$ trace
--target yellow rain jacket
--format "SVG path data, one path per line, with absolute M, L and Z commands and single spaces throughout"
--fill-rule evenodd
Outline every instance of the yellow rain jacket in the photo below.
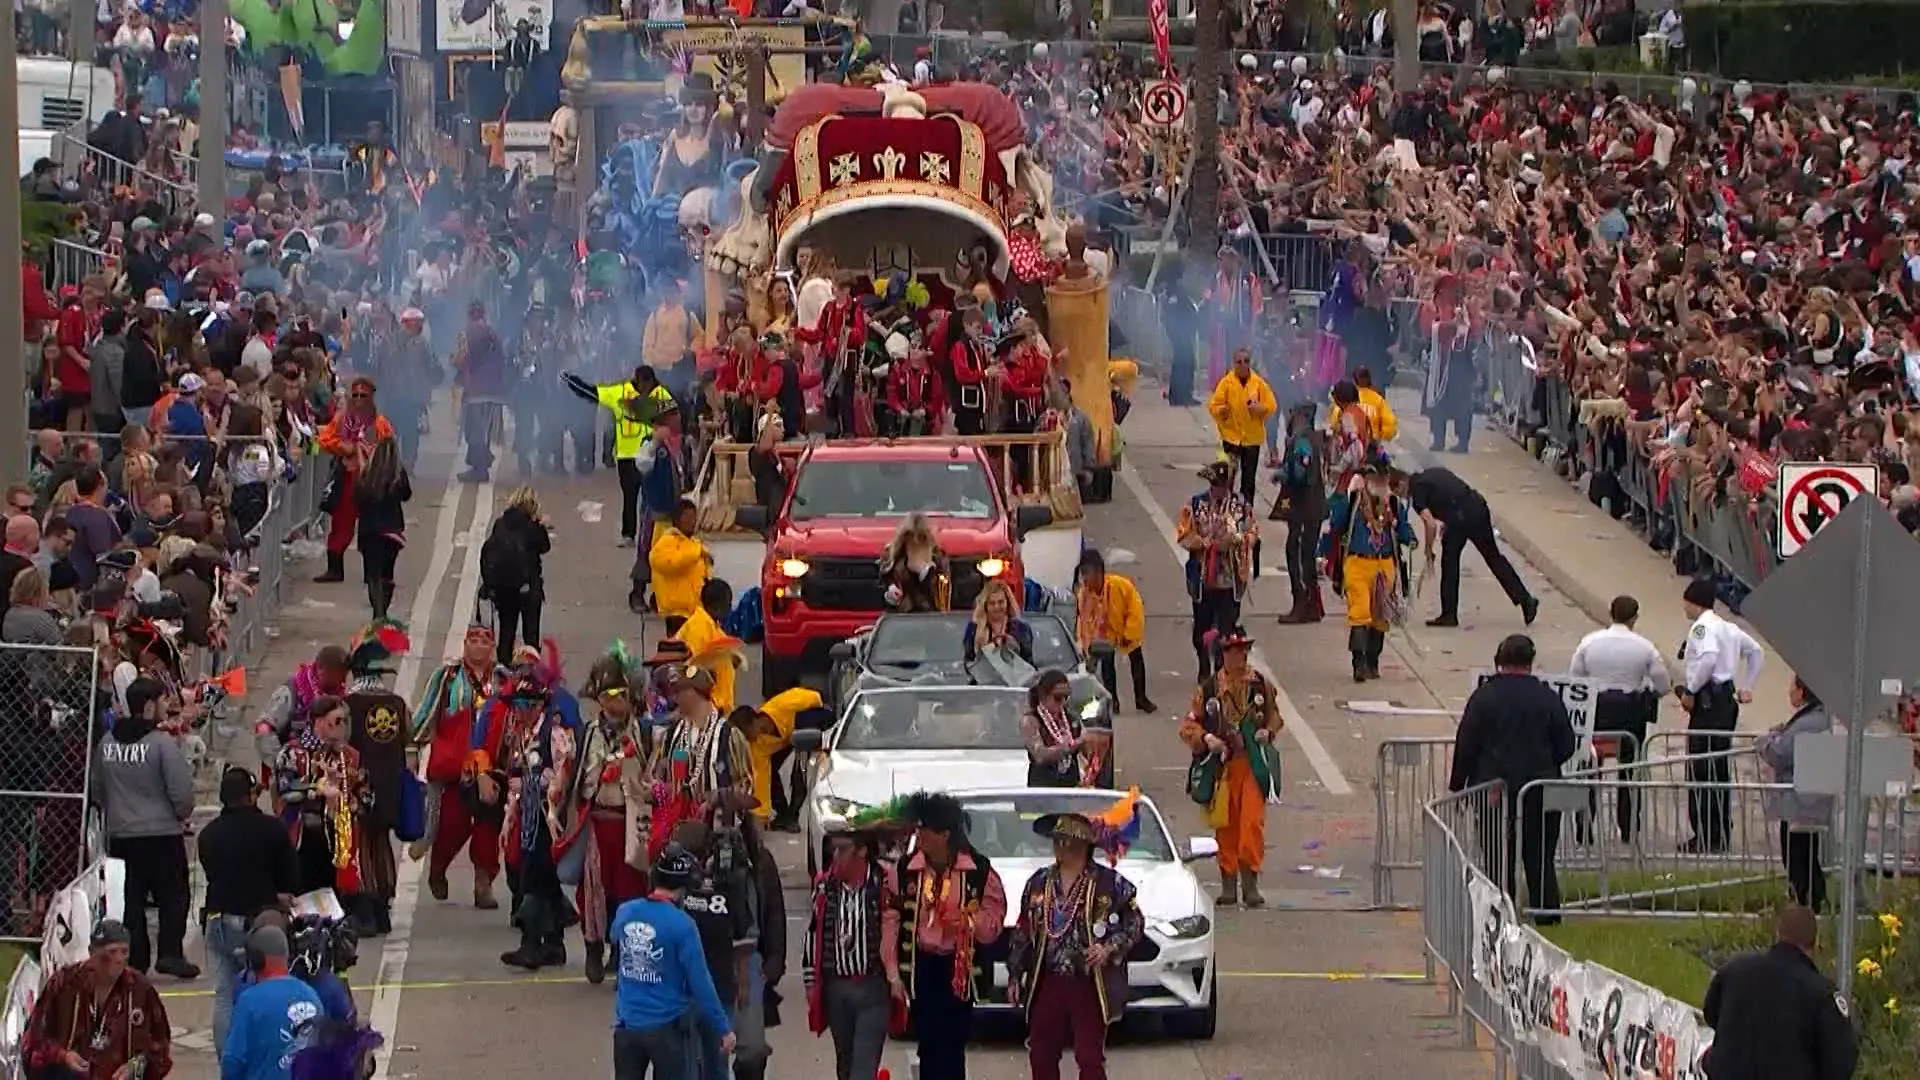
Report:
M 1125 577 L 1110 572 L 1105 575 L 1104 586 L 1097 595 L 1082 584 L 1075 589 L 1076 636 L 1082 649 L 1097 641 L 1109 641 L 1118 653 L 1129 654 L 1143 644 L 1145 616 L 1143 603 L 1135 586 Z
M 703 543 L 672 526 L 657 529 L 648 557 L 657 609 L 661 615 L 691 618 L 699 608 L 699 594 L 710 574 L 710 559 Z
M 1357 388 L 1357 405 L 1368 418 L 1373 440 L 1381 442 L 1391 442 L 1397 437 L 1397 418 L 1386 398 L 1376 390 L 1370 388 Z M 1340 411 L 1330 398 L 1329 430 L 1337 433 L 1339 429 Z
M 681 627 L 677 637 L 687 646 L 689 654 L 697 659 L 718 639 L 726 635 L 705 608 L 696 608 Z M 712 700 L 719 710 L 722 718 L 728 717 L 736 706 L 736 665 L 731 657 L 707 665 L 714 679 Z
M 763 820 L 771 817 L 772 759 L 790 744 L 798 715 L 806 710 L 824 707 L 824 700 L 819 693 L 803 687 L 796 687 L 774 696 L 758 708 L 769 718 L 778 732 L 774 735 L 761 735 L 749 741 L 753 787 L 756 800 L 755 815 Z
M 1230 372 L 1217 384 L 1209 402 L 1208 411 L 1213 418 L 1222 441 L 1235 446 L 1261 446 L 1265 440 L 1265 420 L 1277 411 L 1277 400 L 1269 384 L 1258 373 L 1250 374 L 1244 385 L 1236 374 Z

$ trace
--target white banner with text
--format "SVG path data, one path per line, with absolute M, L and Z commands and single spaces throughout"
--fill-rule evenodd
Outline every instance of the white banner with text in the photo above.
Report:
M 1695 1009 L 1603 967 L 1577 960 L 1519 921 L 1510 899 L 1481 874 L 1470 874 L 1468 884 L 1472 918 L 1468 945 L 1472 978 L 1505 1010 L 1507 1027 L 1516 1041 L 1536 1046 L 1547 1060 L 1581 1080 L 1706 1080 L 1701 1061 L 1714 1036 Z

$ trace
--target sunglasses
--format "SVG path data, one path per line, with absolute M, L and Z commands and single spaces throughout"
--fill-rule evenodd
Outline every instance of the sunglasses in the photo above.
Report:
M 357 391 L 350 394 L 350 399 L 355 400 L 370 400 L 372 396 L 370 392 Z

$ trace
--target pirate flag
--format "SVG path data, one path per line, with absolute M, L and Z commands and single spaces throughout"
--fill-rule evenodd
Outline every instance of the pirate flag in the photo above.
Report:
M 379 621 L 361 632 L 350 647 L 349 662 L 354 681 L 346 699 L 352 724 L 350 742 L 358 752 L 374 797 L 368 825 L 382 832 L 393 827 L 401 799 L 402 773 L 407 770 L 406 755 L 410 711 L 403 697 L 382 685 L 381 678 L 388 673 L 383 664 L 394 655 L 407 651 L 410 643 L 404 630 L 397 624 Z

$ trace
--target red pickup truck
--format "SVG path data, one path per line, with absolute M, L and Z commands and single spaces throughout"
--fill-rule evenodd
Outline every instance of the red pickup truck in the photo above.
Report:
M 734 523 L 767 537 L 760 579 L 765 635 L 762 660 L 763 691 L 768 697 L 798 684 L 803 673 L 827 671 L 831 648 L 871 624 L 888 608 L 879 560 L 902 520 L 915 511 L 926 515 L 950 564 L 952 608 L 970 609 L 989 578 L 1005 579 L 1019 597 L 1024 578 L 1019 546 L 1029 532 L 1052 525 L 1053 512 L 1046 506 L 1007 506 L 984 451 L 965 442 L 931 438 L 893 441 L 826 442 L 803 451 L 794 464 L 787 496 L 776 516 L 759 506 L 739 506 Z

